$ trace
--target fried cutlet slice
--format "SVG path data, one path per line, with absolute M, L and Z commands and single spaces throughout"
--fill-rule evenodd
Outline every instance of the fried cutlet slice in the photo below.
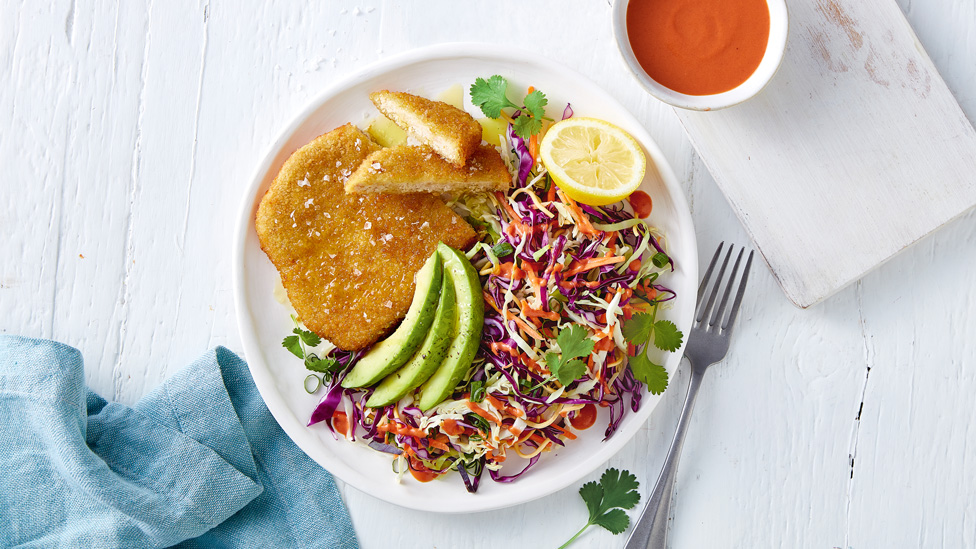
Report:
M 258 207 L 255 226 L 262 248 L 278 270 L 290 301 L 305 326 L 342 349 L 353 350 L 367 347 L 387 335 L 404 316 L 412 300 L 415 274 L 441 241 L 454 248 L 465 249 L 476 239 L 473 229 L 434 195 L 423 193 L 403 195 L 346 195 L 342 183 L 364 159 L 380 148 L 365 133 L 348 124 L 321 136 L 297 151 L 286 161 Z
M 489 145 L 479 145 L 464 167 L 459 168 L 441 158 L 430 147 L 402 145 L 379 150 L 370 154 L 345 182 L 346 193 L 359 193 L 376 192 L 380 193 L 443 192 L 455 193 L 499 191 L 507 190 L 511 183 L 511 175 L 497 150 Z
M 441 157 L 458 167 L 463 167 L 471 154 L 475 152 L 482 139 L 482 130 L 480 125 L 470 114 L 447 103 L 427 99 L 403 92 L 393 92 L 384 90 L 370 94 L 370 98 L 379 111 L 420 142 L 433 148 Z

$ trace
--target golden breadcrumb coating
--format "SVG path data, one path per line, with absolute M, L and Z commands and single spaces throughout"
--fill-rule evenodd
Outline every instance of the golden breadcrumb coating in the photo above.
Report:
M 371 153 L 345 182 L 346 193 L 361 193 L 376 192 L 383 193 L 448 192 L 453 193 L 503 191 L 510 187 L 511 175 L 497 150 L 489 145 L 479 145 L 464 167 L 459 168 L 443 159 L 427 146 L 400 145 Z
M 459 167 L 463 167 L 471 154 L 475 151 L 482 140 L 482 127 L 470 114 L 447 103 L 427 99 L 403 92 L 393 92 L 385 90 L 370 94 L 370 98 L 379 111 L 420 142 L 431 147 L 446 160 Z
M 409 308 L 414 290 L 414 275 L 434 250 L 439 240 L 457 249 L 466 249 L 476 238 L 471 227 L 434 195 L 423 193 L 404 195 L 346 195 L 342 184 L 368 155 L 380 149 L 365 133 L 348 124 L 317 138 L 294 153 L 285 163 L 259 205 L 255 225 L 262 248 L 277 268 L 289 298 L 301 320 L 309 329 L 343 349 L 352 350 L 367 347 L 391 332 Z

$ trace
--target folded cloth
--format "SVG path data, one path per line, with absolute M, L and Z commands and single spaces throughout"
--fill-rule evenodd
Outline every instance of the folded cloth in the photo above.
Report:
M 83 360 L 78 350 L 56 342 L 0 335 L 0 547 L 293 547 L 358 548 L 355 533 L 332 476 L 303 453 L 285 434 L 264 404 L 242 359 L 223 347 L 212 349 L 132 407 L 107 402 L 84 386 Z

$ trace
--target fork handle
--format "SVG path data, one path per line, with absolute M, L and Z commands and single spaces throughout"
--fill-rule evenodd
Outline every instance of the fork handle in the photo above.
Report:
M 703 377 L 704 372 L 692 367 L 691 378 L 676 430 L 662 469 L 648 503 L 642 511 L 626 544 L 624 549 L 665 549 L 667 545 L 668 522 L 679 457 L 691 415 Z

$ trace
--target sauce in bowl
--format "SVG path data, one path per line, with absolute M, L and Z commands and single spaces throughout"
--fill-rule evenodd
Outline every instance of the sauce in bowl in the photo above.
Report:
M 627 35 L 637 61 L 648 76 L 660 84 L 677 92 L 689 95 L 710 95 L 725 92 L 735 88 L 747 80 L 760 64 L 765 53 L 770 31 L 770 15 L 766 0 L 631 0 L 627 6 L 626 23 Z

